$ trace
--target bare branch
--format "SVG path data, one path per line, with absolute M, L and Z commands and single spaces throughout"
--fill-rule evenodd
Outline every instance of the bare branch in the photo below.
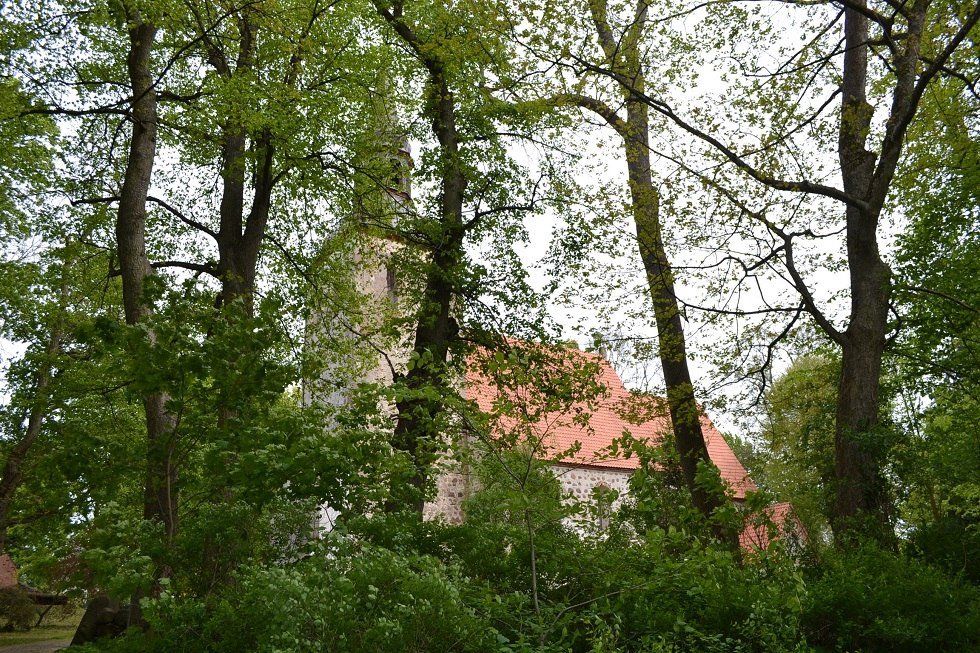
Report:
M 186 216 L 174 207 L 162 199 L 152 196 L 147 196 L 147 200 L 156 204 L 165 209 L 187 225 L 196 229 L 210 236 L 215 239 L 217 239 L 216 233 L 205 225 Z
M 204 264 L 180 261 L 169 260 L 167 261 L 154 262 L 149 265 L 154 269 L 169 268 L 180 268 L 190 270 L 202 274 L 207 274 L 216 278 L 218 277 L 217 272 L 211 264 Z
M 577 63 L 592 72 L 615 79 L 635 100 L 642 102 L 661 115 L 667 118 L 678 127 L 709 145 L 724 156 L 733 164 L 757 181 L 775 190 L 819 195 L 840 201 L 864 211 L 868 209 L 867 202 L 836 188 L 805 180 L 786 180 L 772 177 L 763 173 L 730 148 L 713 136 L 694 126 L 676 114 L 667 103 L 656 99 L 635 88 L 632 81 L 616 71 L 601 67 L 575 56 Z

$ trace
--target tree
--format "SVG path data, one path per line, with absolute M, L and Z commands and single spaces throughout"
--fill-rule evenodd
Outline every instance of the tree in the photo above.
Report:
M 8 530 L 11 524 L 14 498 L 24 480 L 24 468 L 28 456 L 42 434 L 44 423 L 51 409 L 52 379 L 56 362 L 63 352 L 63 341 L 66 336 L 65 316 L 69 294 L 68 269 L 73 263 L 66 260 L 61 268 L 62 276 L 57 302 L 48 318 L 47 342 L 38 343 L 41 351 L 31 352 L 39 359 L 33 364 L 32 377 L 23 408 L 26 413 L 26 420 L 15 417 L 4 421 L 15 430 L 20 430 L 7 450 L 0 478 L 0 551 L 6 551 Z M 18 422 L 23 423 L 23 429 L 17 429 Z
M 675 273 L 666 252 L 660 194 L 654 182 L 651 164 L 649 108 L 640 98 L 646 87 L 646 66 L 642 56 L 642 37 L 647 28 L 648 4 L 640 1 L 632 15 L 628 14 L 614 25 L 611 21 L 609 3 L 605 0 L 589 0 L 588 7 L 595 38 L 601 51 L 599 62 L 590 65 L 604 68 L 617 81 L 625 116 L 600 98 L 575 93 L 561 96 L 556 101 L 578 106 L 595 114 L 613 128 L 621 139 L 626 162 L 632 214 L 640 256 L 643 263 L 657 328 L 658 354 L 663 372 L 674 440 L 685 482 L 696 508 L 708 519 L 725 503 L 724 495 L 715 492 L 711 486 L 698 482 L 698 466 L 712 466 L 700 422 L 701 411 L 696 398 L 688 363 L 687 348 L 679 303 L 675 289 Z M 716 523 L 715 531 L 718 536 L 737 548 L 737 534 Z
M 69 213 L 88 228 L 86 241 L 109 252 L 109 284 L 122 281 L 123 309 L 109 306 L 105 320 L 116 323 L 122 313 L 129 329 L 113 343 L 128 345 L 128 366 L 106 357 L 105 368 L 123 388 L 135 388 L 143 403 L 147 433 L 143 517 L 131 550 L 134 565 L 147 553 L 154 564 L 132 602 L 135 622 L 142 593 L 155 593 L 180 564 L 188 587 L 208 574 L 194 572 L 189 543 L 210 527 L 214 542 L 265 514 L 284 493 L 284 479 L 270 472 L 266 486 L 254 476 L 255 458 L 264 454 L 269 470 L 281 467 L 267 458 L 293 438 L 310 435 L 289 419 L 270 435 L 268 421 L 298 365 L 283 340 L 297 322 L 277 312 L 277 291 L 263 293 L 262 274 L 296 274 L 286 262 L 301 229 L 321 230 L 324 221 L 299 225 L 343 192 L 324 187 L 324 178 L 354 158 L 340 145 L 348 139 L 335 127 L 342 123 L 355 133 L 359 123 L 345 114 L 361 82 L 344 56 L 357 57 L 351 35 L 362 7 L 338 10 L 338 3 L 295 3 L 289 7 L 233 3 L 219 8 L 212 4 L 135 2 L 103 5 L 51 16 L 14 15 L 25 33 L 37 32 L 57 43 L 41 56 L 22 56 L 9 68 L 16 79 L 29 80 L 34 100 L 14 107 L 27 116 L 52 116 L 74 136 L 61 154 L 63 165 L 47 186 L 74 201 Z M 207 562 L 227 571 L 257 548 L 256 537 Z M 186 538 L 179 535 L 177 511 L 190 509 Z M 231 486 L 249 484 L 250 501 L 239 501 Z M 301 210 L 311 188 L 319 190 L 313 210 Z M 262 267 L 260 255 L 271 239 L 277 245 Z M 119 500 L 118 515 L 129 517 L 130 504 Z M 233 511 L 250 514 L 228 528 Z M 71 231 L 75 226 L 66 221 L 49 229 Z M 334 97 L 332 91 L 342 80 L 350 85 Z M 161 152 L 169 165 L 154 169 Z M 205 177 L 213 171 L 217 193 Z M 111 219 L 106 207 L 119 205 Z
M 428 172 L 437 186 L 432 202 L 391 228 L 393 233 L 425 252 L 420 289 L 412 322 L 413 334 L 407 370 L 396 387 L 397 416 L 392 443 L 396 450 L 408 453 L 412 463 L 408 478 L 394 482 L 389 510 L 409 507 L 421 518 L 430 468 L 444 442 L 443 406 L 452 395 L 451 378 L 464 356 L 456 303 L 479 292 L 478 271 L 468 262 L 465 245 L 510 217 L 535 209 L 533 196 L 521 203 L 520 188 L 515 192 L 507 176 L 510 166 L 495 125 L 506 114 L 479 92 L 479 79 L 503 74 L 509 64 L 506 46 L 496 35 L 507 16 L 504 5 L 465 3 L 450 9 L 433 5 L 408 5 L 402 1 L 373 0 L 374 7 L 395 38 L 407 50 L 423 79 L 421 112 L 437 144 Z M 485 30 L 484 35 L 475 33 L 477 26 Z
M 34 260 L 21 241 L 31 231 L 26 199 L 43 188 L 45 175 L 52 171 L 52 147 L 55 136 L 54 124 L 44 116 L 20 117 L 21 112 L 31 105 L 31 98 L 22 91 L 16 78 L 0 77 L 4 91 L 0 106 L 0 243 L 4 250 L 4 260 L 0 263 L 6 282 L 0 310 L 0 337 L 29 343 L 33 348 L 29 387 L 19 398 L 25 401 L 16 408 L 9 406 L 11 420 L 5 420 L 6 439 L 14 441 L 7 451 L 0 478 L 0 550 L 5 552 L 14 496 L 23 481 L 23 468 L 25 461 L 41 434 L 44 420 L 49 410 L 50 388 L 55 361 L 60 356 L 65 332 L 63 316 L 69 290 L 67 276 L 63 276 L 58 299 L 50 313 L 37 307 L 36 314 L 45 316 L 47 324 L 43 335 L 33 332 L 32 327 L 20 322 L 30 313 L 22 303 L 32 290 L 41 288 L 44 264 Z M 3 21 L 0 25 L 0 34 L 11 38 L 16 29 Z M 19 420 L 13 414 L 27 417 Z
M 804 311 L 840 349 L 842 364 L 835 419 L 835 501 L 831 524 L 842 543 L 850 535 L 866 535 L 886 543 L 894 540 L 887 486 L 882 470 L 884 452 L 878 432 L 882 358 L 889 327 L 888 312 L 892 294 L 892 275 L 879 250 L 880 223 L 910 126 L 924 94 L 936 79 L 948 75 L 956 78 L 960 58 L 966 60 L 980 11 L 976 4 L 953 7 L 924 0 L 912 3 L 877 5 L 858 0 L 846 3 L 838 15 L 818 7 L 811 11 L 815 19 L 827 18 L 810 39 L 771 74 L 767 65 L 756 60 L 756 50 L 735 57 L 757 90 L 772 89 L 780 115 L 763 118 L 772 109 L 756 103 L 732 103 L 746 109 L 747 130 L 755 123 L 771 130 L 754 144 L 742 143 L 726 129 L 676 109 L 664 89 L 647 89 L 609 63 L 599 65 L 572 52 L 572 66 L 580 66 L 619 82 L 634 101 L 641 102 L 685 134 L 700 141 L 722 164 L 776 194 L 799 194 L 830 199 L 844 210 L 838 227 L 844 234 L 850 303 L 846 325 L 841 329 L 815 299 L 812 279 L 807 279 L 795 258 L 798 243 L 814 233 L 811 228 L 792 226 L 791 216 L 772 218 L 768 207 L 751 209 L 752 199 L 742 199 L 722 179 L 687 167 L 705 184 L 717 189 L 739 220 L 746 217 L 766 231 L 773 244 L 771 251 L 739 266 L 745 281 L 778 260 L 782 263 L 784 278 L 797 293 L 796 305 L 767 308 L 791 317 L 784 336 Z M 788 162 L 801 168 L 799 178 L 788 177 L 780 157 L 792 151 L 795 136 L 805 131 L 826 137 L 820 113 L 838 93 L 841 101 L 835 119 L 837 167 L 844 186 L 838 188 L 810 178 L 798 158 Z M 767 18 L 762 13 L 742 12 L 722 3 L 709 26 L 726 24 L 730 31 L 737 20 L 764 31 Z M 790 107 L 781 94 L 785 87 L 811 100 Z M 823 77 L 834 62 L 840 62 L 840 79 L 830 84 Z M 883 122 L 873 121 L 876 109 L 869 100 L 888 105 Z M 752 315 L 752 309 L 726 311 L 738 316 Z M 687 16 L 691 10 L 683 9 L 676 16 Z
M 902 517 L 916 529 L 912 538 L 922 555 L 976 580 L 980 573 L 969 552 L 980 545 L 976 511 L 978 452 L 976 413 L 978 386 L 977 367 L 978 325 L 978 241 L 976 228 L 980 171 L 980 151 L 972 121 L 977 109 L 976 98 L 951 80 L 933 87 L 923 100 L 922 112 L 930 118 L 911 127 L 909 153 L 896 180 L 896 200 L 908 213 L 909 223 L 899 239 L 896 272 L 896 298 L 901 309 L 903 329 L 890 351 L 890 361 L 901 390 L 898 416 L 908 435 L 896 464 L 903 486 Z M 919 178 L 930 178 L 928 186 L 918 183 Z
M 153 308 L 147 297 L 147 283 L 153 272 L 145 243 L 147 202 L 156 154 L 158 115 L 152 58 L 158 28 L 153 17 L 132 3 L 123 4 L 130 45 L 127 60 L 133 126 L 123 184 L 120 191 L 116 227 L 116 244 L 122 282 L 124 311 L 127 324 L 134 326 L 144 324 L 152 318 Z M 177 420 L 168 408 L 169 394 L 161 388 L 145 388 L 142 398 L 146 420 L 147 438 L 143 517 L 151 523 L 159 523 L 163 530 L 164 551 L 172 547 L 177 528 L 177 466 L 174 458 L 177 434 Z M 150 588 L 138 587 L 130 601 L 130 624 L 142 623 L 141 598 L 147 594 L 157 596 L 162 588 L 161 581 L 174 573 L 167 560 L 157 557 Z M 148 343 L 152 348 L 158 341 L 151 326 L 147 331 Z
M 755 454 L 755 464 L 750 465 L 751 473 L 757 484 L 781 501 L 792 502 L 794 513 L 800 518 L 814 542 L 827 532 L 833 501 L 834 465 L 833 457 L 834 413 L 836 401 L 836 381 L 839 375 L 839 364 L 817 355 L 800 357 L 773 384 L 766 396 L 760 423 L 761 450 Z

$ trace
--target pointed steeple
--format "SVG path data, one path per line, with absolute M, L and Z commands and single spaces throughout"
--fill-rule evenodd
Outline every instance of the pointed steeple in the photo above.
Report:
M 401 126 L 391 88 L 391 82 L 383 70 L 379 75 L 374 89 L 371 93 L 370 121 L 371 143 L 369 156 L 372 160 L 368 168 L 376 172 L 373 180 L 377 188 L 384 190 L 385 194 L 396 203 L 395 212 L 399 213 L 411 203 L 411 173 L 415 165 L 407 133 Z

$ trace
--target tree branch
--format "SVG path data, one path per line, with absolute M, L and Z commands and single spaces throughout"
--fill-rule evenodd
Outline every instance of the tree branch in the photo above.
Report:
M 598 66 L 573 55 L 576 62 L 587 70 L 614 79 L 636 100 L 642 102 L 661 115 L 667 118 L 679 128 L 708 144 L 738 168 L 757 181 L 775 190 L 819 195 L 840 201 L 864 211 L 868 209 L 867 202 L 836 188 L 805 180 L 786 180 L 773 177 L 764 174 L 731 149 L 709 134 L 695 127 L 676 114 L 670 106 L 664 102 L 651 97 L 647 94 L 636 89 L 631 80 L 616 71 Z
M 218 278 L 217 272 L 211 264 L 202 264 L 189 262 L 168 260 L 170 261 L 151 262 L 150 266 L 155 269 L 168 268 L 180 268 L 194 271 L 200 274 L 206 274 Z
M 162 199 L 148 195 L 146 200 L 156 204 L 165 209 L 184 223 L 210 236 L 216 240 L 218 235 L 205 225 L 197 221 L 187 217 L 177 209 Z
M 897 287 L 897 289 L 903 289 L 911 291 L 934 296 L 950 302 L 966 310 L 975 314 L 980 314 L 980 309 L 979 309 L 964 302 L 943 292 L 919 286 L 906 285 L 902 284 Z
M 567 93 L 555 96 L 551 100 L 556 106 L 567 105 L 576 106 L 590 111 L 601 117 L 624 139 L 628 138 L 629 130 L 627 124 L 612 107 L 599 99 L 584 95 Z

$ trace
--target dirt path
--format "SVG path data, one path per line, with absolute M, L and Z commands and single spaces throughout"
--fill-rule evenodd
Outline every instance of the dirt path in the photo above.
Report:
M 71 639 L 60 639 L 56 640 L 51 640 L 6 646 L 0 647 L 0 653 L 52 653 L 60 649 L 67 647 L 70 643 Z

